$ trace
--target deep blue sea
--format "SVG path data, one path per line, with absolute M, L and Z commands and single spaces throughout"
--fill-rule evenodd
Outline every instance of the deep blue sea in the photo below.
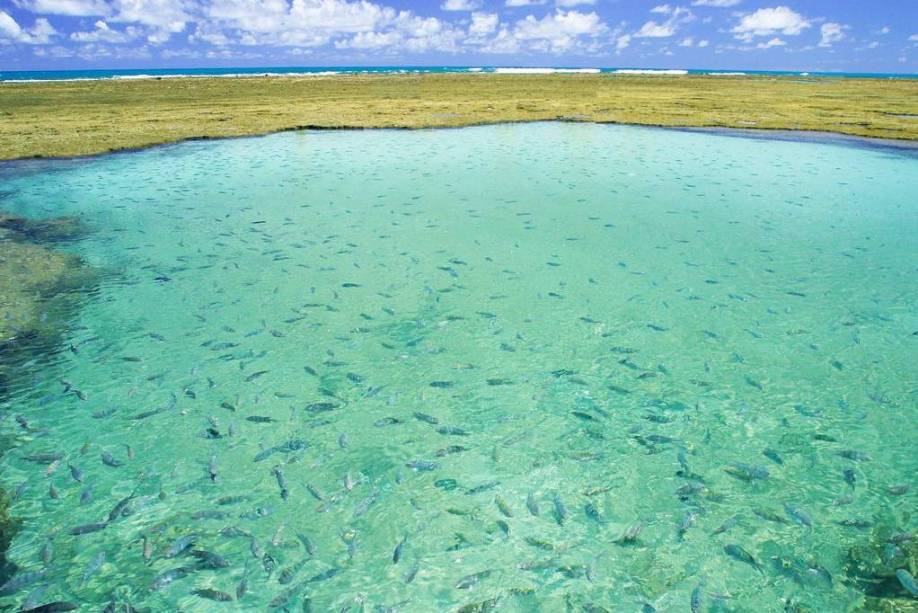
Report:
M 237 76 L 360 73 L 423 73 L 486 72 L 532 74 L 562 72 L 637 74 L 703 74 L 729 76 L 740 75 L 809 76 L 814 77 L 916 79 L 918 74 L 776 71 L 691 69 L 687 70 L 608 67 L 604 68 L 513 67 L 431 66 L 388 66 L 368 67 L 364 66 L 312 67 L 295 66 L 291 67 L 241 67 L 87 70 L 27 71 L 0 71 L 0 81 L 33 81 L 56 80 L 158 78 L 184 76 Z

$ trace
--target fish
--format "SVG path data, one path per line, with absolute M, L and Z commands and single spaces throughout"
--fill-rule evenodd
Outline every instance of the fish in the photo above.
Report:
M 111 453 L 107 452 L 103 452 L 101 455 L 102 462 L 106 465 L 112 467 L 119 467 L 123 466 L 123 462 L 115 458 Z
M 154 591 L 162 589 L 174 582 L 187 576 L 194 572 L 194 569 L 189 567 L 177 567 L 165 571 L 156 576 L 151 583 L 150 586 L 151 591 Z
M 274 475 L 280 490 L 280 495 L 283 500 L 287 500 L 289 496 L 289 491 L 287 487 L 287 483 L 285 478 L 283 474 L 279 468 L 275 468 L 272 470 L 273 476 Z
M 420 421 L 433 425 L 439 424 L 439 419 L 433 416 L 424 413 L 418 412 L 414 412 L 413 416 Z
M 218 470 L 216 458 L 216 455 L 212 455 L 209 462 L 208 467 L 208 473 L 209 477 L 212 482 L 216 482 L 218 477 Z
M 231 594 L 218 590 L 210 588 L 197 588 L 190 593 L 204 599 L 220 602 L 229 602 L 235 600 Z
M 913 597 L 918 598 L 918 583 L 908 570 L 901 568 L 896 570 L 895 574 L 899 582 Z
M 325 581 L 330 579 L 342 572 L 342 569 L 338 567 L 332 567 L 332 568 L 317 574 L 311 577 L 307 581 L 307 583 L 315 583 Z
M 764 574 L 764 572 L 759 564 L 749 552 L 739 545 L 735 544 L 728 544 L 723 547 L 724 552 L 729 556 L 739 561 L 750 565 L 759 572 Z
M 82 483 L 84 478 L 82 471 L 77 467 L 71 464 L 68 464 L 71 474 L 72 478 L 77 482 Z
M 477 584 L 484 579 L 488 577 L 492 574 L 492 570 L 485 570 L 467 575 L 458 581 L 455 586 L 456 589 L 469 589 Z
M 540 512 L 538 502 L 535 497 L 533 492 L 528 492 L 526 500 L 526 506 L 532 516 L 539 516 Z
M 264 370 L 260 371 L 256 371 L 245 378 L 245 382 L 250 382 L 254 381 L 265 374 L 266 374 L 270 371 Z
M 110 512 L 108 518 L 108 522 L 110 523 L 116 520 L 120 516 L 122 515 L 127 506 L 130 502 L 135 496 L 134 491 L 131 494 L 124 498 L 120 500 Z
M 0 586 L 0 596 L 6 596 L 17 592 L 22 589 L 31 585 L 44 578 L 47 573 L 47 568 L 42 570 L 21 572 L 15 575 Z
M 695 522 L 698 516 L 698 513 L 694 511 L 688 511 L 681 520 L 677 528 L 677 536 L 679 541 L 684 540 L 685 534 Z
M 809 514 L 795 506 L 785 503 L 784 508 L 785 512 L 791 519 L 800 524 L 809 527 L 813 525 L 812 519 Z
M 461 428 L 453 426 L 442 426 L 437 429 L 437 432 L 443 435 L 454 436 L 468 436 L 469 434 L 467 431 Z
M 870 460 L 872 458 L 869 454 L 855 450 L 847 449 L 836 452 L 841 457 L 853 461 L 857 462 Z
M 644 525 L 643 521 L 639 520 L 629 525 L 620 537 L 614 541 L 618 544 L 623 545 L 636 543 L 641 532 L 643 531 Z
M 491 481 L 479 485 L 469 489 L 466 492 L 467 495 L 473 495 L 487 491 L 493 489 L 501 483 L 498 481 Z
M 405 584 L 410 584 L 414 580 L 420 569 L 420 565 L 416 563 L 408 569 L 403 575 L 402 579 Z
M 726 520 L 717 528 L 711 532 L 711 535 L 717 535 L 725 532 L 729 530 L 738 524 L 740 517 L 739 515 L 733 515 Z
M 176 557 L 184 553 L 192 547 L 197 542 L 198 538 L 198 534 L 188 534 L 175 539 L 165 553 L 165 558 L 171 558 Z
M 763 455 L 779 465 L 783 465 L 783 460 L 779 454 L 774 450 L 769 448 L 763 449 Z
M 92 575 L 94 575 L 103 565 L 106 559 L 106 555 L 104 551 L 98 553 L 89 563 L 84 570 L 81 576 L 81 585 L 85 585 Z
M 278 576 L 278 581 L 281 585 L 285 585 L 291 583 L 298 573 L 304 567 L 308 560 L 304 559 L 296 563 L 281 570 Z
M 702 609 L 703 599 L 703 587 L 700 582 L 692 591 L 690 597 L 690 609 L 691 613 L 700 613 Z
M 198 559 L 198 567 L 204 569 L 216 569 L 227 568 L 230 566 L 230 562 L 218 554 L 203 550 L 194 550 L 190 552 L 192 556 Z
M 108 522 L 102 522 L 96 523 L 85 524 L 73 527 L 69 531 L 71 535 L 84 535 L 100 531 L 108 526 Z
M 723 469 L 730 475 L 747 482 L 763 480 L 769 477 L 769 471 L 764 466 L 741 463 L 733 463 Z
M 788 522 L 787 520 L 776 513 L 772 510 L 760 507 L 752 508 L 753 513 L 759 517 L 768 521 L 771 521 L 776 523 L 787 524 Z
M 397 565 L 402 556 L 402 552 L 407 541 L 407 534 L 397 544 L 393 551 L 392 558 L 392 563 Z
M 417 472 L 421 472 L 432 471 L 436 469 L 440 466 L 438 462 L 427 461 L 421 460 L 415 460 L 405 464 L 405 466 Z
M 21 608 L 20 613 L 47 613 L 69 611 L 77 610 L 80 606 L 72 602 L 64 601 L 56 601 L 28 608 Z
M 304 584 L 300 583 L 289 588 L 281 592 L 272 599 L 268 604 L 268 609 L 275 609 L 283 607 L 303 589 Z

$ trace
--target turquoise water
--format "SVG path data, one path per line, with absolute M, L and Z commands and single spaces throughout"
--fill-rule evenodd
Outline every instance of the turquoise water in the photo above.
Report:
M 152 611 L 289 610 L 446 611 L 471 603 L 512 611 L 606 610 L 852 611 L 872 592 L 907 604 L 908 592 L 894 581 L 881 588 L 851 572 L 852 549 L 877 552 L 891 568 L 906 568 L 916 522 L 918 283 L 918 159 L 881 150 L 626 127 L 551 123 L 424 131 L 298 132 L 248 139 L 190 143 L 74 162 L 11 166 L 4 173 L 5 209 L 29 216 L 81 215 L 91 235 L 68 247 L 106 275 L 51 354 L 37 355 L 3 407 L 2 433 L 16 435 L 17 447 L 3 458 L 0 485 L 16 497 L 10 512 L 24 521 L 8 555 L 21 569 L 0 604 L 70 601 L 94 611 L 113 601 Z

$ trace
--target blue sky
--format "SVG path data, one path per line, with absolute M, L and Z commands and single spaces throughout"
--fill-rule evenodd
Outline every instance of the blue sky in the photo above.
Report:
M 221 66 L 448 65 L 557 66 L 817 70 L 863 72 L 918 72 L 918 0 L 684 0 L 680 2 L 621 0 L 0 0 L 0 70 L 80 69 Z

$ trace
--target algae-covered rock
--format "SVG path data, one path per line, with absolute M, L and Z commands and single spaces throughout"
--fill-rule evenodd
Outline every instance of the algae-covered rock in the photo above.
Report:
M 918 574 L 918 537 L 912 534 L 900 532 L 886 527 L 878 527 L 872 532 L 868 541 L 849 548 L 845 572 L 852 585 L 865 594 L 866 598 L 863 610 L 897 612 L 918 612 L 918 599 L 906 589 L 896 575 L 897 570 L 904 569 L 913 576 Z

